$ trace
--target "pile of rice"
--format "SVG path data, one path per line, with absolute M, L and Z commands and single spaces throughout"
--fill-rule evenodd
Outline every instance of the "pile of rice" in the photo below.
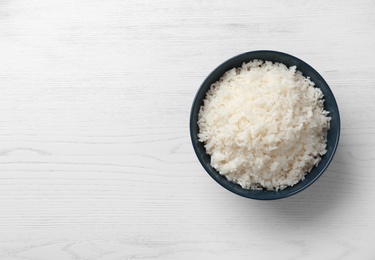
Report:
M 305 175 L 316 165 L 320 162 L 321 158 L 326 152 L 326 138 L 329 127 L 330 118 L 324 108 L 324 102 L 323 95 L 320 89 L 314 87 L 314 83 L 310 79 L 303 76 L 301 72 L 296 70 L 296 65 L 288 68 L 284 64 L 258 60 L 254 60 L 238 68 L 234 68 L 226 72 L 218 81 L 211 85 L 198 115 L 199 141 L 204 143 L 206 151 L 211 157 L 211 166 L 230 181 L 237 183 L 244 189 L 255 189 L 280 190 L 293 185 L 304 179 Z

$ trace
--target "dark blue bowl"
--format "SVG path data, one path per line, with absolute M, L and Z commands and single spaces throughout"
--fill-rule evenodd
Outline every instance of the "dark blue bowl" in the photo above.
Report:
M 200 162 L 204 168 L 213 179 L 229 191 L 244 197 L 261 200 L 272 200 L 284 198 L 300 192 L 309 186 L 320 177 L 327 168 L 331 161 L 334 155 L 338 145 L 340 133 L 340 119 L 338 107 L 334 96 L 328 85 L 319 73 L 306 63 L 295 57 L 285 53 L 274 51 L 262 50 L 260 51 L 253 51 L 241 54 L 226 61 L 213 70 L 204 81 L 200 87 L 194 99 L 190 116 L 190 132 L 192 144 L 196 154 Z M 315 87 L 320 88 L 324 95 L 325 103 L 325 110 L 330 111 L 329 115 L 331 118 L 330 127 L 327 137 L 327 153 L 323 155 L 321 160 L 317 167 L 315 167 L 306 175 L 304 180 L 298 183 L 292 187 L 288 187 L 280 191 L 254 190 L 249 190 L 243 189 L 240 185 L 230 182 L 210 165 L 210 156 L 207 154 L 203 143 L 199 142 L 197 135 L 199 131 L 197 123 L 199 110 L 202 104 L 206 94 L 212 83 L 216 82 L 225 72 L 235 67 L 240 67 L 243 62 L 248 62 L 255 59 L 265 60 L 282 63 L 289 67 L 296 65 L 298 70 L 302 72 L 304 76 L 309 77 L 315 83 Z

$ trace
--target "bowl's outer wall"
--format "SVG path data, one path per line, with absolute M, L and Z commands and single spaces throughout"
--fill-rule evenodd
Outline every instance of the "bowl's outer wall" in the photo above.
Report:
M 317 179 L 318 179 L 328 166 L 334 155 L 338 145 L 340 134 L 340 119 L 339 112 L 336 101 L 332 92 L 328 85 L 319 73 L 306 63 L 299 59 L 288 54 L 279 52 L 278 51 L 254 51 L 241 54 L 230 59 L 220 65 L 208 75 L 202 84 L 195 97 L 191 111 L 190 120 L 190 131 L 192 143 L 197 156 L 204 169 L 208 172 L 213 179 L 225 188 L 237 194 L 248 198 L 264 200 L 273 200 L 287 197 L 297 193 L 309 186 Z M 240 67 L 244 62 L 248 62 L 255 59 L 283 63 L 288 67 L 293 66 L 297 66 L 297 70 L 301 71 L 304 76 L 308 77 L 314 82 L 316 87 L 320 88 L 324 95 L 325 101 L 325 109 L 330 113 L 329 115 L 332 119 L 330 125 L 330 129 L 327 136 L 327 153 L 323 156 L 321 161 L 317 167 L 314 167 L 312 171 L 306 175 L 304 180 L 298 183 L 292 187 L 288 187 L 281 191 L 268 191 L 264 190 L 256 191 L 243 189 L 237 184 L 231 182 L 221 175 L 214 169 L 210 166 L 210 156 L 206 154 L 204 144 L 198 141 L 197 133 L 199 132 L 197 123 L 199 110 L 202 104 L 208 90 L 212 83 L 216 82 L 227 71 L 235 67 Z

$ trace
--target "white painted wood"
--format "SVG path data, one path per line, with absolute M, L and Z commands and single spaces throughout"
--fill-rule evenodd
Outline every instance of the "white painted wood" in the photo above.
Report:
M 375 260 L 375 171 L 375 64 L 375 1 L 279 1 L 273 0 L 239 1 L 173 1 L 67 0 L 63 1 L 41 0 L 2 0 L 0 4 L 0 260 L 58 260 L 183 259 L 354 259 Z M 189 138 L 188 123 L 191 103 L 200 84 L 209 72 L 221 62 L 237 54 L 255 49 L 272 49 L 287 52 L 304 60 L 318 70 L 328 82 L 337 98 L 342 117 L 342 134 L 339 149 L 328 171 L 312 186 L 298 195 L 279 201 L 263 202 L 245 199 L 225 191 L 206 174 L 193 153 Z

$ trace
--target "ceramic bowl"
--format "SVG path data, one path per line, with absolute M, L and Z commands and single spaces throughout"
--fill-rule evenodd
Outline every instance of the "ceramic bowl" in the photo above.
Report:
M 263 50 L 243 53 L 224 62 L 213 70 L 202 83 L 197 92 L 192 105 L 190 117 L 190 134 L 193 147 L 198 158 L 203 167 L 212 178 L 224 188 L 234 193 L 247 198 L 262 200 L 274 200 L 288 197 L 302 191 L 312 184 L 322 175 L 329 165 L 334 155 L 338 145 L 340 134 L 340 121 L 339 110 L 334 96 L 329 86 L 320 74 L 313 68 L 305 62 L 291 55 L 277 51 Z M 325 103 L 324 101 L 325 110 L 329 111 L 329 116 L 331 117 L 330 128 L 327 135 L 327 153 L 323 155 L 320 163 L 309 172 L 302 181 L 291 187 L 278 191 L 256 190 L 250 190 L 244 189 L 239 185 L 229 181 L 210 165 L 210 156 L 207 154 L 203 143 L 199 142 L 197 135 L 199 131 L 197 123 L 199 110 L 202 104 L 208 90 L 212 83 L 216 82 L 225 72 L 235 67 L 239 67 L 243 64 L 255 59 L 264 60 L 282 63 L 288 67 L 293 66 L 297 66 L 297 70 L 301 71 L 305 77 L 309 77 L 315 83 L 315 87 L 320 88 L 324 95 Z

